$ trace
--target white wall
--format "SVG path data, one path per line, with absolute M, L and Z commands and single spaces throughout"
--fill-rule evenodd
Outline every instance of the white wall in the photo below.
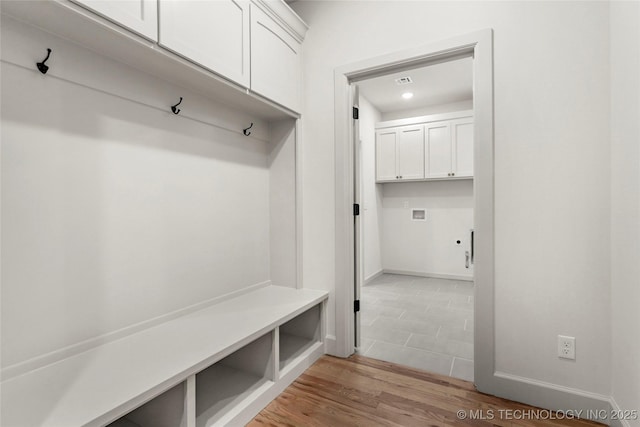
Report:
M 465 251 L 470 251 L 470 231 L 473 227 L 473 180 L 457 180 L 455 181 L 442 181 L 383 184 L 383 226 L 382 230 L 383 266 L 385 271 L 413 273 L 430 276 L 456 279 L 473 280 L 473 267 L 465 268 Z M 412 208 L 426 208 L 426 221 L 417 221 L 412 219 Z
M 495 297 L 496 369 L 509 374 L 610 396 L 611 356 L 609 346 L 611 330 L 610 305 L 610 230 L 609 67 L 609 5 L 604 2 L 441 2 L 413 1 L 331 2 L 305 1 L 293 3 L 293 7 L 311 27 L 305 41 L 303 130 L 304 252 L 303 276 L 307 287 L 332 290 L 335 277 L 335 238 L 333 88 L 335 67 L 488 27 L 494 28 L 496 272 Z M 577 337 L 577 361 L 569 362 L 557 358 L 556 338 L 559 333 Z M 333 292 L 329 302 L 329 334 L 335 333 Z
M 364 276 L 365 280 L 373 277 L 382 271 L 381 239 L 382 221 L 382 186 L 375 183 L 375 124 L 381 120 L 380 112 L 364 97 L 360 96 L 360 105 L 359 128 L 361 144 L 362 174 L 362 197 L 363 211 L 361 212 L 364 223 L 363 230 Z
M 282 286 L 297 287 L 296 214 L 296 189 L 295 174 L 296 142 L 295 121 L 291 119 L 271 123 L 271 146 L 269 150 L 268 162 L 270 177 L 270 204 L 269 208 L 270 232 L 270 278 L 273 284 Z M 266 213 L 255 210 L 254 215 L 259 216 Z M 249 205 L 247 209 L 253 209 Z
M 640 3 L 615 1 L 611 3 L 611 118 L 612 164 L 611 201 L 612 223 L 611 233 L 612 269 L 612 333 L 611 346 L 613 354 L 613 373 L 612 380 L 613 398 L 622 409 L 637 410 L 640 402 L 640 343 L 639 337 L 640 315 L 640 266 L 638 262 L 640 258 L 640 86 Z M 628 420 L 630 425 L 640 426 L 640 420 Z
M 455 102 L 412 109 L 394 111 L 392 112 L 386 112 L 382 113 L 382 120 L 384 121 L 429 115 L 436 114 L 460 111 L 469 110 L 473 110 L 473 99 Z
M 270 280 L 270 197 L 270 163 L 275 165 L 277 182 L 287 182 L 282 166 L 288 163 L 269 150 L 269 124 L 210 102 L 198 96 L 56 38 L 2 18 L 2 167 L 2 358 L 3 368 L 117 331 Z M 47 46 L 53 49 L 49 74 L 41 75 L 33 66 Z M 185 97 L 179 117 L 168 110 L 180 95 Z M 272 144 L 293 153 L 285 137 Z M 256 123 L 249 138 L 240 131 L 251 121 Z

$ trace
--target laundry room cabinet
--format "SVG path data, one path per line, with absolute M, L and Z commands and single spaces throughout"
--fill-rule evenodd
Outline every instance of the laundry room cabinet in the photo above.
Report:
M 463 118 L 451 121 L 452 141 L 452 176 L 459 177 L 473 177 L 474 173 L 474 144 L 473 140 L 474 128 L 472 117 Z
M 459 112 L 381 122 L 376 125 L 376 182 L 390 182 L 473 178 L 473 117 L 470 111 Z
M 455 120 L 439 122 L 426 125 L 425 154 L 425 178 L 429 179 L 442 178 L 464 178 L 473 177 L 473 120 L 469 117 Z
M 415 125 L 413 126 L 406 126 L 381 130 L 376 133 L 376 167 L 377 181 L 387 181 L 418 180 L 424 178 L 424 125 Z

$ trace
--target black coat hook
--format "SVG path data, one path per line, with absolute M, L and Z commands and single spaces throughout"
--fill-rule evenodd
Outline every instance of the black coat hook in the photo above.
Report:
M 46 74 L 49 68 L 45 63 L 48 60 L 51 53 L 52 52 L 51 49 L 47 48 L 47 55 L 45 59 L 41 62 L 36 63 L 38 69 L 42 74 Z
M 178 103 L 172 106 L 171 107 L 172 112 L 177 115 L 178 114 L 179 114 L 181 110 L 177 108 L 178 104 L 179 106 L 183 99 L 181 96 L 180 99 Z
M 247 136 L 251 135 L 251 132 L 248 132 L 250 131 L 248 130 L 252 128 L 254 123 L 252 122 L 248 128 L 243 129 L 243 132 L 245 136 Z

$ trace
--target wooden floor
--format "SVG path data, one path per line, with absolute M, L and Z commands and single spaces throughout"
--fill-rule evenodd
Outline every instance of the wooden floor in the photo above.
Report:
M 601 424 L 580 420 L 549 420 L 551 416 L 562 417 L 548 411 L 476 392 L 472 383 L 360 356 L 355 355 L 347 359 L 323 356 L 247 425 L 251 427 L 270 426 L 327 426 L 331 427 L 350 426 L 458 426 L 462 425 L 485 426 L 596 426 Z

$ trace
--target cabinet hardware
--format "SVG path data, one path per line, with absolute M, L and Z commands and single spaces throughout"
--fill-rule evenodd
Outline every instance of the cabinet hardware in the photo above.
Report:
M 45 64 L 49 58 L 52 51 L 51 49 L 47 48 L 47 55 L 45 59 L 41 62 L 36 63 L 38 69 L 42 74 L 46 74 L 49 68 L 50 67 Z
M 467 270 L 470 266 L 470 253 L 469 251 L 465 251 L 465 268 L 467 268 Z
M 245 136 L 247 136 L 251 135 L 251 132 L 248 130 L 251 129 L 254 124 L 252 121 L 250 125 L 248 128 L 243 129 L 243 132 Z
M 181 96 L 180 99 L 178 103 L 172 106 L 171 107 L 172 112 L 177 115 L 178 114 L 179 114 L 181 110 L 176 106 L 180 105 L 183 99 Z

